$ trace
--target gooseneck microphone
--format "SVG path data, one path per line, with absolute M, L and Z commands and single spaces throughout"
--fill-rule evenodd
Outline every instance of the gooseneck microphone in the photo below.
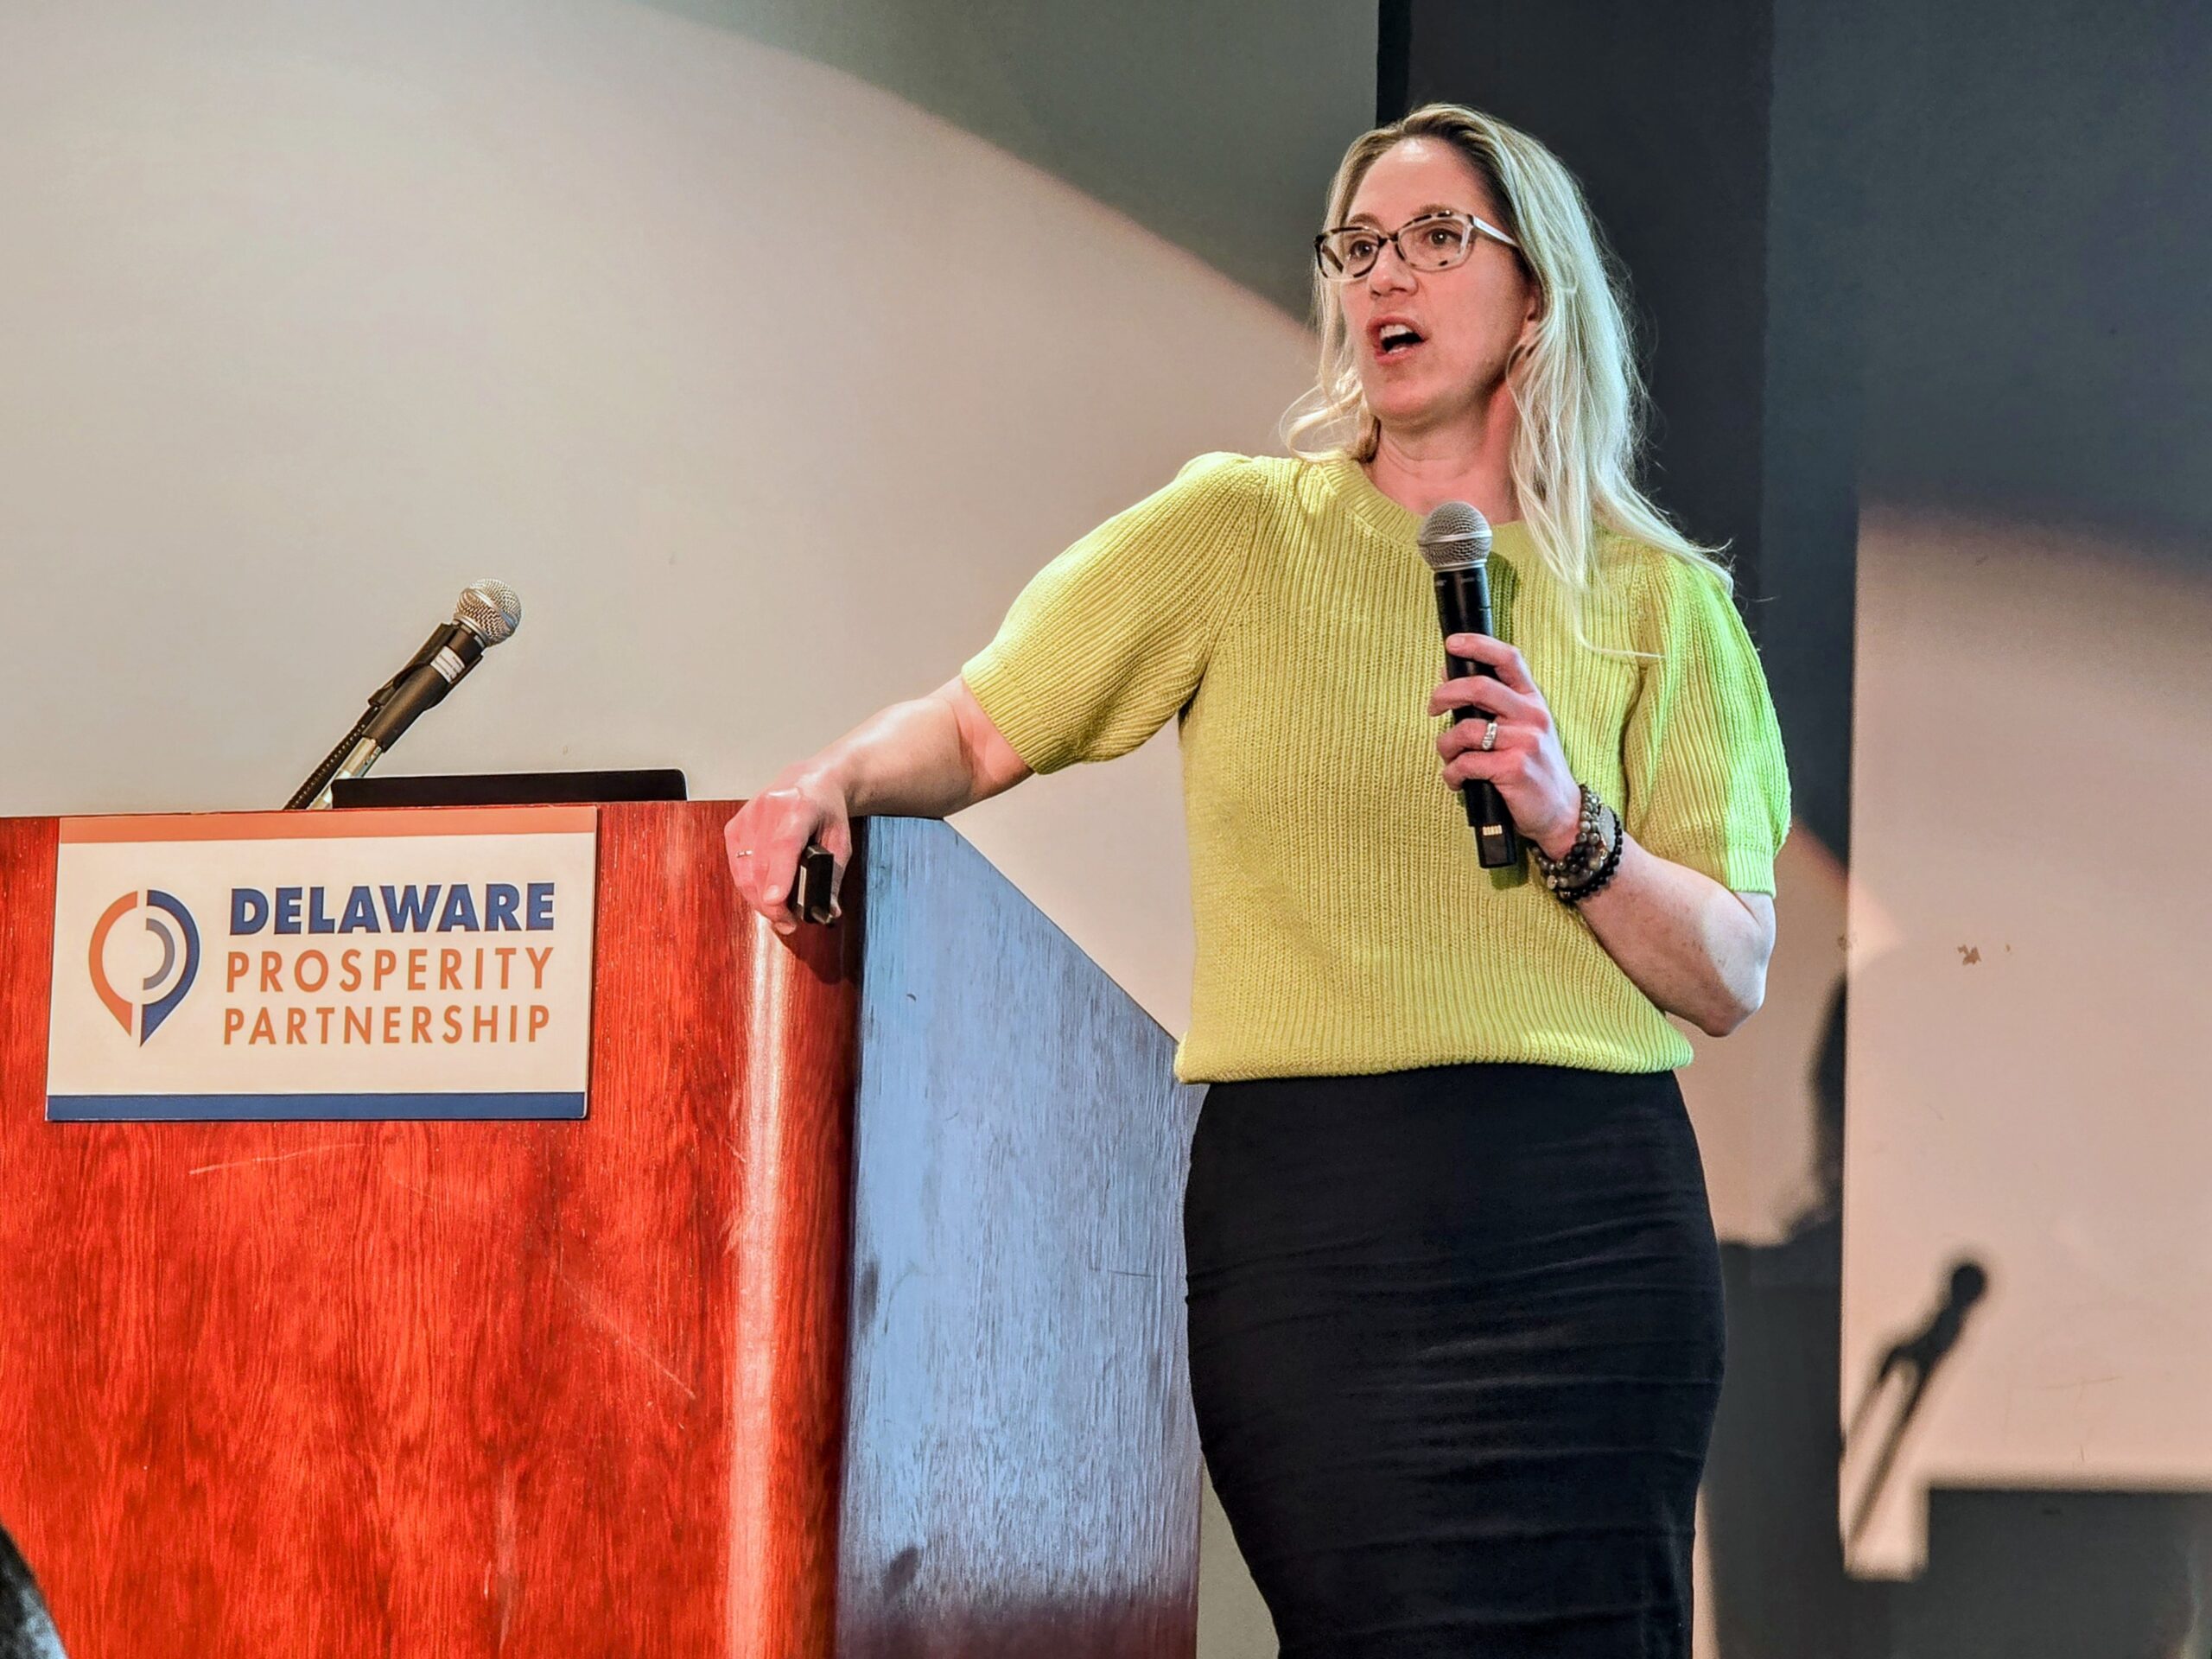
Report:
M 286 810 L 328 807 L 334 781 L 365 775 L 423 713 L 435 706 L 480 659 L 486 650 L 509 639 L 519 626 L 522 607 L 516 592 L 505 582 L 486 579 L 474 583 L 461 594 L 452 621 L 441 626 L 401 671 L 371 696 L 365 714 L 288 801 Z
M 1443 634 L 1494 632 L 1486 567 L 1492 540 L 1490 525 L 1480 512 L 1465 502 L 1448 501 L 1437 505 L 1425 518 L 1417 537 L 1421 555 L 1432 571 Z M 1514 823 L 1495 784 L 1477 778 L 1461 786 L 1468 822 L 1475 832 L 1479 863 L 1485 868 L 1506 868 L 1518 862 L 1522 852 Z M 1446 654 L 1452 678 L 1476 675 L 1497 678 L 1492 667 Z M 1490 718 L 1483 710 L 1462 707 L 1452 711 L 1454 724 Z

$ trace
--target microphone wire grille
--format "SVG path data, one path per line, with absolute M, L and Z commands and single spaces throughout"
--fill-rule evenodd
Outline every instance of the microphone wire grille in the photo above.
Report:
M 489 578 L 477 581 L 463 591 L 457 604 L 454 620 L 474 631 L 486 647 L 504 642 L 519 627 L 522 613 L 520 601 L 514 589 L 505 582 Z
M 1463 569 L 1485 562 L 1491 550 L 1491 529 L 1482 513 L 1462 500 L 1440 503 L 1426 517 L 1416 538 L 1421 556 L 1433 571 Z

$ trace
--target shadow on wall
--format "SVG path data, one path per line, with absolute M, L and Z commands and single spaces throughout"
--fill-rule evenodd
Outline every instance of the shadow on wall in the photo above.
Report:
M 1075 0 L 647 0 L 868 80 L 1001 147 L 1164 237 L 1301 321 L 1308 314 L 1310 271 L 1306 236 L 1316 227 L 1325 186 L 1346 143 L 1370 123 L 1375 44 L 1375 9 L 1324 0 L 1134 0 L 1107 7 Z
M 1847 1509 L 1843 1535 L 1847 1560 L 1864 1539 L 1870 1519 L 1897 1468 L 1899 1452 L 1917 1425 L 1934 1377 L 1956 1350 L 1974 1307 L 1987 1293 L 1989 1276 L 1982 1264 L 1969 1258 L 1953 1267 L 1934 1310 L 1916 1327 L 1891 1341 L 1866 1376 L 1853 1402 L 1841 1446 L 1841 1475 Z
M 1845 1571 L 1840 1468 L 1862 1468 L 1863 1438 L 1877 1452 L 1912 1431 L 1897 1388 L 1868 1387 L 1853 1411 L 1862 1421 L 1848 1448 L 1840 1438 L 1840 1356 L 1843 989 L 1833 995 L 1815 1068 L 1821 1192 L 1781 1243 L 1723 1245 L 1728 1313 L 1728 1371 L 1707 1477 L 1705 1515 L 1710 1624 L 1720 1659 L 2201 1659 L 2212 1650 L 2212 1496 L 2193 1492 L 1940 1489 L 1930 1494 L 1929 1569 L 1907 1583 L 1854 1579 Z M 1935 1289 L 1936 1312 L 1895 1347 L 1927 1379 L 1967 1338 L 1987 1268 L 1963 1262 Z

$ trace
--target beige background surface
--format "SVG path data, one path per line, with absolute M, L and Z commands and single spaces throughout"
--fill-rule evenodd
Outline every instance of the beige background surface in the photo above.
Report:
M 2138 547 L 2067 530 L 1891 508 L 1867 515 L 1860 540 L 1847 1152 L 1842 1408 L 1858 1412 L 1883 1352 L 1934 1312 L 1955 1262 L 1980 1262 L 1989 1287 L 1933 1381 L 1852 1560 L 1866 1575 L 1909 1575 L 1923 1566 L 1929 1486 L 2186 1489 L 2212 1485 L 2212 1414 L 2203 1408 L 2212 1333 L 2197 1313 L 2212 1302 L 2212 1126 L 2197 1043 L 2212 1021 L 2212 903 L 2194 867 L 2198 829 L 2212 813 L 2212 590 Z M 1872 1433 L 1855 1441 L 1840 1489 L 1847 1518 L 1872 1476 Z M 1885 1426 L 1898 1407 L 1893 1385 L 1872 1409 Z

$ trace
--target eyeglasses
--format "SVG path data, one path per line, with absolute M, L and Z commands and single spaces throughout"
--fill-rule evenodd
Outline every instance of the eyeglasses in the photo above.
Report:
M 1388 235 L 1369 226 L 1347 226 L 1325 231 L 1314 238 L 1315 257 L 1322 275 L 1332 281 L 1350 281 L 1370 272 L 1385 245 L 1395 246 L 1402 261 L 1414 270 L 1441 272 L 1465 261 L 1479 234 L 1517 250 L 1518 241 L 1474 214 L 1450 212 L 1421 215 Z

